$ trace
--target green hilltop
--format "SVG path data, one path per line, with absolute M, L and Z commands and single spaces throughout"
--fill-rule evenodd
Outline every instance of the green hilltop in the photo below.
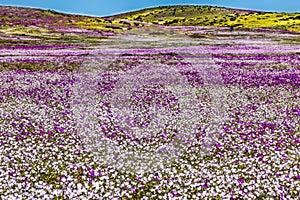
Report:
M 145 9 L 108 17 L 117 21 L 124 20 L 144 22 L 172 26 L 207 26 L 230 27 L 259 28 L 269 28 L 296 31 L 300 31 L 300 13 L 290 13 L 268 12 L 235 9 L 212 6 L 163 6 L 165 7 L 160 7 Z

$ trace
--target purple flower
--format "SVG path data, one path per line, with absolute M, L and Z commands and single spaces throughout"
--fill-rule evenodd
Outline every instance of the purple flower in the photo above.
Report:
M 217 148 L 220 148 L 222 145 L 218 143 L 216 145 Z
M 244 183 L 245 182 L 243 178 L 239 178 L 241 179 L 238 179 L 239 184 L 240 183 Z
M 137 194 L 138 190 L 135 188 L 131 190 L 133 191 L 132 192 L 135 194 Z
M 100 176 L 101 178 L 102 174 L 98 169 L 98 176 Z
M 261 158 L 265 157 L 264 156 L 264 155 L 259 153 L 257 156 Z
M 179 197 L 179 194 L 178 194 L 171 192 L 171 194 L 175 197 Z

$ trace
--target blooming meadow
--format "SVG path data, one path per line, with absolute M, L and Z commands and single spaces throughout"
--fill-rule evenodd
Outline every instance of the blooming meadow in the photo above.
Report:
M 139 34 L 130 31 L 108 35 L 97 43 L 79 42 L 15 45 L 0 46 L 0 199 L 226 199 L 298 199 L 300 195 L 300 50 L 297 32 L 272 31 L 264 29 L 243 29 L 232 31 L 228 28 L 180 26 L 172 27 L 158 26 L 139 28 Z M 76 34 L 80 28 L 74 27 L 64 31 Z

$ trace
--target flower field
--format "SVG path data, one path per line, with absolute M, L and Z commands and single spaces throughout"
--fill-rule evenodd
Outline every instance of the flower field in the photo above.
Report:
M 0 199 L 190 199 L 300 199 L 300 56 L 299 33 L 264 29 L 242 29 L 233 31 L 227 28 L 153 25 L 117 33 L 105 35 L 105 39 L 96 40 L 97 33 L 80 31 L 80 27 L 65 28 L 64 32 L 93 36 L 93 42 L 85 40 L 81 43 L 78 38 L 73 41 L 42 39 L 37 43 L 24 41 L 36 39 L 35 34 L 19 38 L 20 46 L 7 42 L 8 36 L 3 33 L 6 45 L 0 47 Z

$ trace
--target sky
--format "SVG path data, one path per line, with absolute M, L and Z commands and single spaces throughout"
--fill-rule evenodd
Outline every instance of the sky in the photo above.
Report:
M 25 7 L 30 7 L 55 10 L 62 12 L 70 13 L 87 15 L 92 16 L 100 16 L 100 17 L 112 15 L 129 11 L 152 7 L 168 5 L 213 5 L 234 8 L 238 8 L 255 10 L 266 11 L 291 12 L 300 12 L 300 0 L 0 0 L 0 5 L 20 6 Z

